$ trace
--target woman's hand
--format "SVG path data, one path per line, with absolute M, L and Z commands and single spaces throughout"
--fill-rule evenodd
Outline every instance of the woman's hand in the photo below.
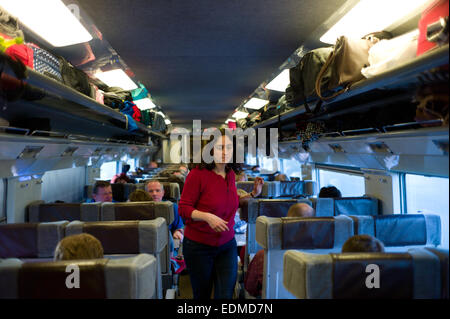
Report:
M 173 239 L 177 239 L 181 241 L 183 240 L 184 234 L 183 236 L 183 231 L 180 229 L 176 230 L 173 234 Z
M 260 177 L 256 177 L 254 182 L 254 186 L 252 191 L 251 193 L 252 197 L 256 197 L 260 195 L 262 191 L 263 183 L 264 185 L 264 180 Z
M 229 230 L 228 225 L 227 227 L 228 222 L 213 214 L 209 213 L 208 214 L 205 220 L 212 229 L 217 232 L 221 232 Z

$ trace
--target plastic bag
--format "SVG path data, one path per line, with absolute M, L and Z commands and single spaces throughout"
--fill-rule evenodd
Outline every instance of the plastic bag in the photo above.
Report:
M 369 51 L 369 60 L 370 66 L 362 69 L 361 72 L 366 78 L 370 78 L 384 72 L 394 68 L 415 58 L 417 49 L 418 39 L 418 30 L 416 30 L 406 34 L 389 40 L 382 40 L 375 44 Z

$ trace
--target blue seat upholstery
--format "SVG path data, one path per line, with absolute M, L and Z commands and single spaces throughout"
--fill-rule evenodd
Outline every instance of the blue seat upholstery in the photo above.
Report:
M 402 215 L 396 214 L 394 215 L 366 216 L 350 216 L 354 221 L 355 233 L 372 235 L 382 241 L 384 245 L 392 251 L 400 249 L 406 246 L 436 246 L 440 245 L 441 235 L 441 224 L 439 215 L 425 214 L 412 214 Z

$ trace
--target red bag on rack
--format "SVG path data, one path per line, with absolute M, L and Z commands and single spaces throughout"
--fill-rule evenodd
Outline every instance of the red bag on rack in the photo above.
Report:
M 5 53 L 14 59 L 20 61 L 25 65 L 33 69 L 33 50 L 25 44 L 21 43 L 23 44 L 14 44 L 5 49 Z M 0 37 L 4 39 L 5 40 L 11 40 L 12 38 L 7 35 L 0 33 Z
M 423 12 L 418 24 L 419 32 L 417 55 L 418 56 L 438 46 L 438 42 L 433 41 L 429 41 L 431 37 L 437 38 L 436 35 L 439 33 L 445 37 L 445 32 L 447 35 L 447 39 L 443 42 L 448 42 L 448 25 L 446 26 L 440 23 L 445 21 L 440 19 L 446 19 L 448 24 L 449 10 L 449 0 L 438 0 L 434 2 Z M 432 35 L 435 33 L 435 36 Z
M 134 112 L 132 118 L 133 116 L 133 119 L 139 122 L 141 122 L 142 117 L 140 109 L 133 103 L 133 106 L 132 107 Z

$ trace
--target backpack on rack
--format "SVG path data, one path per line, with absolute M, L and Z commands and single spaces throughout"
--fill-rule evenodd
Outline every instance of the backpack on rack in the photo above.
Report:
M 141 122 L 146 126 L 150 126 L 152 122 L 151 123 L 152 116 L 151 118 L 150 110 L 146 109 L 148 110 L 141 110 L 141 115 L 142 119 Z
M 309 106 L 306 102 L 309 97 L 315 96 L 315 83 L 320 71 L 330 55 L 333 51 L 333 47 L 326 47 L 313 50 L 306 53 L 297 65 L 289 70 L 290 78 L 290 84 L 286 90 L 286 101 L 288 106 L 293 107 L 299 106 L 300 104 L 304 104 L 308 111 L 310 112 Z M 324 88 L 327 87 L 329 78 L 331 74 L 331 70 L 328 70 L 323 76 L 322 84 Z
M 59 59 L 62 79 L 64 84 L 68 86 L 89 97 L 91 96 L 91 89 L 88 77 L 86 73 L 78 69 L 73 66 L 67 61 L 61 57 Z
M 167 127 L 166 126 L 164 118 L 159 114 L 157 112 L 151 111 L 150 110 L 151 118 L 151 128 L 152 130 L 157 132 L 161 132 L 165 131 Z
M 278 107 L 277 109 L 278 104 L 276 103 L 268 103 L 266 106 L 265 105 L 261 114 L 261 120 L 264 121 L 269 119 L 273 117 L 278 115 Z

